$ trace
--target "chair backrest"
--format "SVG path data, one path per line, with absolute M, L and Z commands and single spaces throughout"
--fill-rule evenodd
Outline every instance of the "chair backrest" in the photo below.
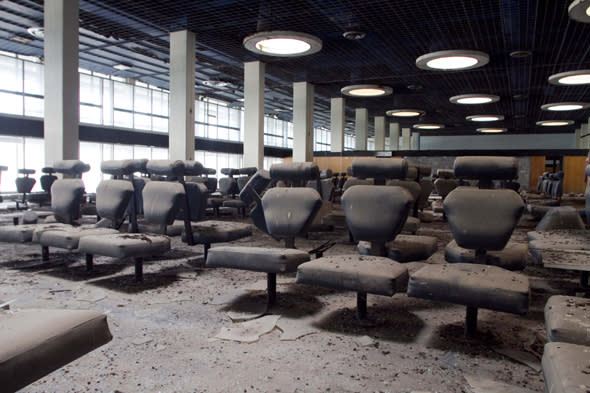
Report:
M 236 178 L 230 177 L 225 177 L 220 179 L 219 180 L 219 191 L 222 195 L 227 196 L 232 196 L 240 193 Z
M 101 181 L 96 190 L 96 205 L 97 213 L 100 217 L 108 219 L 112 222 L 113 227 L 118 228 L 124 219 L 127 208 L 134 193 L 134 189 L 132 183 L 127 180 L 111 179 Z
M 458 245 L 464 248 L 477 250 L 481 252 L 488 250 L 500 250 L 505 247 L 524 210 L 524 204 L 521 198 L 513 189 L 490 189 L 493 180 L 501 180 L 514 179 L 518 172 L 518 162 L 515 158 L 507 157 L 458 157 L 455 162 L 455 172 L 458 177 L 479 181 L 479 188 L 473 187 L 458 187 L 449 194 L 444 202 L 444 210 L 453 235 Z
M 185 195 L 185 191 L 182 184 L 175 182 L 170 182 L 150 181 L 145 186 L 142 192 L 144 204 L 144 217 L 149 223 L 158 225 L 163 229 L 168 225 L 172 224 L 178 212 L 182 208 Z
M 51 207 L 57 221 L 68 224 L 71 224 L 80 217 L 80 206 L 84 193 L 84 184 L 81 179 L 75 178 L 70 178 L 66 179 L 59 179 L 54 182 L 51 188 Z

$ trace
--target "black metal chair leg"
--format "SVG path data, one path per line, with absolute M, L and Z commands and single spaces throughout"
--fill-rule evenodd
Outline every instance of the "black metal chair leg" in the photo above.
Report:
M 42 261 L 48 261 L 49 259 L 49 247 L 47 246 L 42 246 L 41 257 L 42 257 Z
M 267 308 L 268 308 L 276 303 L 276 273 L 267 273 L 267 293 L 268 297 L 267 302 Z
M 465 338 L 472 338 L 475 334 L 477 330 L 477 322 L 478 308 L 474 307 L 467 306 L 466 310 L 465 329 Z
M 143 258 L 134 258 L 135 262 L 135 278 L 137 282 L 142 282 L 143 280 Z
M 357 292 L 357 317 L 359 320 L 363 320 L 367 319 L 367 293 L 363 292 Z
M 86 266 L 86 270 L 88 271 L 92 271 L 93 269 L 93 255 L 91 254 L 85 254 Z

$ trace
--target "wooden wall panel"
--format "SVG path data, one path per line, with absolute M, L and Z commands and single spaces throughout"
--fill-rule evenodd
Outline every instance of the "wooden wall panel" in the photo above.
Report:
M 565 156 L 563 164 L 564 172 L 564 176 L 563 193 L 584 193 L 586 185 L 584 181 L 585 175 L 585 161 L 586 157 L 582 156 Z
M 546 160 L 545 156 L 531 156 L 530 159 L 530 179 L 529 190 L 536 190 L 538 182 L 538 177 L 542 175 L 543 172 L 545 172 L 545 160 Z

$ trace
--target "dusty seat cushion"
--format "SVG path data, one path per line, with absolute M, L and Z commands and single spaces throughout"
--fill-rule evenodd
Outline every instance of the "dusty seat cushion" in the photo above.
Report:
M 402 231 L 414 234 L 417 232 L 420 226 L 420 219 L 416 217 L 409 216 L 405 222 L 403 226 Z
M 214 267 L 229 268 L 262 272 L 271 273 L 281 273 L 294 272 L 300 264 L 310 260 L 310 256 L 307 252 L 295 249 L 281 248 L 268 248 L 256 247 L 234 246 L 222 246 L 210 249 L 208 255 L 206 263 L 207 267 Z
M 408 262 L 428 259 L 437 249 L 437 239 L 433 237 L 427 236 L 398 235 L 393 241 L 386 243 L 387 257 L 399 262 Z M 359 242 L 358 247 L 359 253 L 362 255 L 369 255 L 370 247 L 370 242 Z
M 2 381 L 2 391 L 15 391 L 29 384 L 62 366 L 95 349 L 110 341 L 112 337 L 107 324 L 106 315 L 94 311 L 72 310 L 22 310 L 12 313 L 0 313 L 0 322 L 0 381 Z
M 324 257 L 303 264 L 297 269 L 296 283 L 313 285 L 337 289 L 342 289 L 388 296 L 393 296 L 396 292 L 405 291 L 408 279 L 407 269 L 401 264 L 384 257 L 352 255 L 341 255 Z
M 486 264 L 500 267 L 509 270 L 522 270 L 526 267 L 526 263 L 528 258 L 528 245 L 509 241 L 504 249 L 497 251 L 489 251 L 486 255 Z M 475 263 L 475 251 L 459 247 L 453 239 L 445 248 L 445 260 L 450 263 Z
M 196 223 L 192 223 L 193 237 L 194 241 L 199 244 L 207 244 L 233 241 L 244 237 L 251 236 L 252 232 L 252 226 L 249 224 L 234 222 L 230 222 L 214 220 L 208 220 Z
M 45 230 L 54 229 L 70 229 L 73 227 L 67 224 L 55 223 L 51 223 L 49 224 L 29 224 L 13 226 L 4 226 L 0 227 L 0 242 L 23 243 L 33 241 L 34 233 L 38 232 L 40 233 Z
M 314 190 L 310 188 L 271 188 L 266 192 L 262 198 L 262 205 L 267 228 L 270 234 L 276 237 L 294 237 L 305 233 L 313 221 L 322 204 L 320 195 Z
M 166 235 L 146 234 L 141 233 L 137 234 L 117 234 L 97 236 L 90 236 L 82 237 L 79 242 L 79 252 L 88 254 L 108 256 L 116 258 L 152 256 L 160 254 L 170 249 L 170 240 Z
M 563 229 L 585 230 L 585 224 L 575 208 L 571 206 L 558 206 L 556 207 L 552 207 L 543 217 L 536 227 L 536 231 L 558 230 Z
M 551 296 L 547 302 L 544 309 L 545 317 L 545 323 L 548 340 L 552 342 L 562 342 L 590 346 L 590 299 L 578 297 L 566 296 Z
M 408 287 L 408 296 L 443 301 L 468 306 L 520 314 L 524 314 L 528 311 L 529 299 L 529 282 L 526 276 L 508 271 L 494 266 L 459 263 L 451 265 L 427 265 L 410 276 Z
M 120 232 L 110 228 L 82 228 L 78 227 L 76 228 L 72 228 L 68 230 L 60 230 L 56 231 L 52 230 L 48 230 L 44 231 L 40 234 L 39 243 L 43 246 L 62 248 L 70 250 L 78 248 L 79 241 L 82 237 L 89 236 L 98 236 L 110 234 L 116 234 Z
M 235 199 L 231 199 L 233 200 L 227 200 L 223 202 L 223 207 L 238 208 L 245 208 L 246 206 L 246 204 L 241 200 Z
M 590 347 L 566 343 L 547 343 L 544 348 L 544 352 L 542 360 L 542 368 L 547 392 L 556 393 L 587 393 L 590 385 Z

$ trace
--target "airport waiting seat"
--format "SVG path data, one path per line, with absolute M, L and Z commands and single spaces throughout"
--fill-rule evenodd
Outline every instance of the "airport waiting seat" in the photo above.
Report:
M 590 299 L 581 297 L 554 295 L 549 298 L 544 309 L 544 316 L 548 342 L 560 342 L 580 345 L 584 345 L 590 347 L 590 337 L 588 334 L 588 328 L 590 325 Z
M 401 231 L 413 204 L 414 200 L 412 196 L 404 187 L 398 186 L 370 185 L 355 185 L 346 190 L 342 197 L 342 206 L 350 232 L 355 240 L 367 242 L 368 255 L 343 255 L 322 257 L 302 264 L 297 270 L 297 283 L 313 285 L 343 290 L 351 290 L 357 292 L 357 316 L 361 319 L 365 319 L 367 314 L 367 293 L 389 296 L 406 289 L 408 274 L 407 269 L 401 264 L 387 257 L 388 253 L 387 243 L 393 241 Z M 355 159 L 352 164 L 353 176 L 370 176 L 383 185 L 386 178 L 404 178 L 407 172 L 407 162 L 403 159 Z
M 8 170 L 8 167 L 6 166 L 0 165 L 0 182 L 1 180 L 1 173 Z M 0 202 L 3 202 L 3 199 L 1 195 L 0 198 Z
M 590 385 L 590 375 L 588 361 L 590 354 L 590 347 L 581 345 L 559 342 L 550 342 L 545 345 L 542 360 L 542 369 L 546 388 L 546 392 L 555 393 L 587 393 Z
M 84 193 L 84 185 L 82 181 L 78 176 L 83 172 L 89 170 L 89 166 L 81 161 L 77 160 L 65 160 L 54 163 L 54 168 L 57 172 L 70 177 L 56 180 L 52 186 L 52 196 L 51 205 L 53 216 L 48 217 L 44 223 L 36 224 L 29 224 L 0 227 L 0 241 L 13 243 L 38 242 L 40 234 L 45 230 L 51 229 L 53 230 L 61 228 L 67 229 L 77 225 L 80 217 L 80 207 Z
M 41 378 L 59 368 L 75 360 L 85 354 L 111 341 L 112 337 L 108 325 L 106 315 L 97 311 L 74 310 L 61 310 L 27 309 L 10 312 L 1 312 L 0 317 L 0 379 L 2 383 L 1 391 L 6 392 L 14 392 Z
M 496 266 L 489 266 L 488 251 L 495 251 L 504 249 L 524 209 L 524 204 L 516 191 L 504 189 L 490 189 L 493 179 L 514 178 L 517 171 L 517 160 L 510 157 L 458 157 L 455 162 L 456 177 L 479 180 L 479 187 L 458 187 L 445 198 L 444 206 L 452 234 L 458 247 L 474 251 L 473 263 L 461 263 L 425 266 L 410 276 L 408 287 L 408 296 L 461 304 L 467 306 L 465 334 L 468 338 L 475 333 L 477 328 L 477 309 L 482 308 L 519 314 L 524 314 L 528 311 L 530 291 L 527 277 Z
M 88 236 L 97 236 L 115 234 L 119 233 L 119 229 L 125 219 L 129 204 L 133 201 L 134 188 L 131 180 L 119 179 L 102 180 L 96 191 L 96 201 L 97 215 L 102 218 L 97 224 L 68 228 L 62 228 L 58 230 L 44 230 L 39 237 L 39 242 L 42 247 L 42 255 L 44 260 L 48 259 L 50 246 L 69 250 L 77 249 L 81 238 Z M 101 169 L 103 173 L 112 175 L 114 177 L 131 176 L 136 170 L 135 162 L 131 160 L 104 161 L 101 165 Z
M 243 200 L 259 212 L 250 214 L 258 227 L 274 238 L 284 240 L 285 248 L 230 246 L 215 247 L 210 249 L 206 261 L 207 267 L 240 269 L 267 273 L 267 307 L 272 306 L 276 300 L 276 277 L 277 273 L 295 272 L 300 264 L 309 260 L 310 256 L 307 252 L 295 249 L 295 238 L 305 235 L 321 205 L 321 198 L 317 191 L 308 187 L 277 187 L 267 190 L 261 198 L 257 199 L 259 190 L 247 184 L 243 192 Z M 273 165 L 270 170 L 270 179 L 275 180 L 281 180 L 304 186 L 306 181 L 317 178 L 320 171 L 315 163 L 305 163 L 283 163 Z M 264 172 L 259 176 L 254 175 L 250 182 L 265 183 Z
M 257 167 L 248 167 L 244 168 L 237 169 L 237 173 L 239 176 L 235 178 L 237 189 L 237 194 L 239 194 L 252 176 L 257 172 Z M 222 205 L 223 207 L 236 209 L 239 214 L 244 218 L 246 217 L 246 210 L 247 206 L 241 199 L 235 198 L 235 194 L 233 194 L 230 199 L 224 200 Z M 221 183 L 220 186 L 221 189 Z
M 17 192 L 22 195 L 22 199 L 16 201 L 17 210 L 28 209 L 27 195 L 31 192 L 33 188 L 36 183 L 35 179 L 28 176 L 36 173 L 35 169 L 18 169 L 17 173 L 22 176 L 16 178 L 15 180 Z
M 166 234 L 166 229 L 168 225 L 172 224 L 178 212 L 184 204 L 186 196 L 184 187 L 180 182 L 160 181 L 149 181 L 143 189 L 144 213 L 144 220 L 160 228 L 160 233 L 120 233 L 107 235 L 82 237 L 79 241 L 78 252 L 86 254 L 87 269 L 92 270 L 93 266 L 93 255 L 99 255 L 122 259 L 131 258 L 135 264 L 135 275 L 136 281 L 143 281 L 143 258 L 161 255 L 170 249 L 171 245 L 170 239 Z M 168 168 L 164 164 L 158 174 L 166 176 L 177 176 L 173 169 L 167 172 Z

